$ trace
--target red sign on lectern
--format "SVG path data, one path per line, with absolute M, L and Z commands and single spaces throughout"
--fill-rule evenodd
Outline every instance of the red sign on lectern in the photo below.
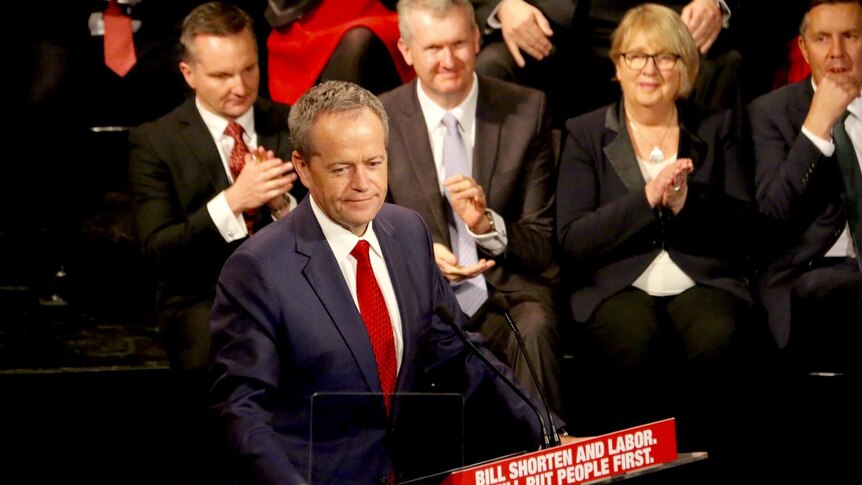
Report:
M 603 479 L 657 465 L 677 459 L 675 420 L 671 418 L 660 421 L 556 447 L 478 465 L 455 472 L 443 481 L 443 485 L 569 485 Z

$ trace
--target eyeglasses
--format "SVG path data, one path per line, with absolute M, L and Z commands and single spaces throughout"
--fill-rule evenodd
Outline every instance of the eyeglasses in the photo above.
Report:
M 636 70 L 641 70 L 645 67 L 649 59 L 652 59 L 655 65 L 659 70 L 666 71 L 672 70 L 676 65 L 678 60 L 681 56 L 677 54 L 669 53 L 663 53 L 649 54 L 641 52 L 627 52 L 620 54 L 629 68 Z

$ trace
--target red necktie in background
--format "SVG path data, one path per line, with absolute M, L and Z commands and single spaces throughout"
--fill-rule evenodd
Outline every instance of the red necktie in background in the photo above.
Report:
M 104 30 L 104 53 L 106 66 L 123 78 L 136 63 L 136 58 L 131 19 L 122 13 L 116 0 L 111 0 L 103 14 Z
M 241 125 L 235 122 L 230 122 L 224 133 L 234 139 L 234 146 L 230 155 L 229 165 L 231 173 L 235 181 L 239 176 L 245 164 L 245 156 L 249 151 L 242 137 L 244 130 Z M 253 228 L 257 215 L 257 209 L 252 209 L 244 212 L 244 217 L 249 235 L 253 234 Z
M 395 389 L 397 366 L 393 331 L 387 308 L 384 299 L 373 272 L 369 257 L 369 242 L 360 239 L 350 254 L 357 260 L 356 289 L 360 312 L 370 339 L 377 364 L 387 415 L 390 411 L 391 396 Z

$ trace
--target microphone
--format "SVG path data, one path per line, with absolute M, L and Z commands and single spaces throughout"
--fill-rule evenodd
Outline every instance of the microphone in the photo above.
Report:
M 502 294 L 497 294 L 487 300 L 487 304 L 491 305 L 504 315 L 510 328 L 513 332 L 516 338 L 519 348 L 526 363 L 532 379 L 541 400 L 550 425 L 550 438 L 551 446 L 555 446 L 561 443 L 557 429 L 552 416 L 545 396 L 540 385 L 533 365 L 526 351 L 522 335 L 508 313 L 510 308 L 508 302 Z
M 491 370 L 519 397 L 531 408 L 537 417 L 541 428 L 542 436 L 542 449 L 546 449 L 552 446 L 549 437 L 545 423 L 541 413 L 536 406 L 520 388 L 516 385 L 491 363 L 467 337 L 464 331 L 455 321 L 454 315 L 445 304 L 440 304 L 435 307 L 435 312 L 439 318 L 453 329 L 459 338 L 471 352 L 476 356 Z

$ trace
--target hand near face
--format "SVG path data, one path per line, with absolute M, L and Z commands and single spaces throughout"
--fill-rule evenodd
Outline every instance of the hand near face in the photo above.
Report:
M 276 158 L 273 152 L 260 147 L 246 155 L 244 167 L 232 185 L 224 192 L 229 206 L 234 213 L 238 214 L 251 209 L 256 209 L 279 198 L 292 188 L 297 176 L 294 172 L 293 163 L 284 163 L 280 158 Z
M 648 201 L 651 207 L 664 207 L 670 209 L 674 214 L 678 214 L 684 205 L 687 194 L 687 178 L 694 168 L 691 159 L 685 158 L 677 160 L 663 169 L 655 178 L 646 185 L 645 190 Z
M 693 0 L 687 6 L 683 8 L 681 15 L 683 21 L 692 35 L 701 54 L 706 54 L 717 38 L 723 26 L 723 17 L 720 8 L 715 0 Z
M 435 260 L 440 270 L 446 279 L 451 282 L 456 282 L 471 278 L 481 274 L 495 265 L 495 261 L 491 260 L 480 259 L 476 264 L 469 266 L 459 266 L 457 257 L 444 245 L 439 243 L 434 243 L 433 246 L 435 256 Z
M 450 199 L 453 210 L 465 223 L 474 234 L 483 234 L 491 231 L 491 226 L 485 215 L 486 207 L 486 201 L 482 187 L 471 178 L 463 175 L 457 175 L 444 180 L 444 187 L 450 195 Z
M 519 67 L 525 67 L 525 61 L 521 53 L 521 50 L 537 60 L 541 60 L 552 52 L 553 46 L 549 39 L 553 34 L 549 23 L 540 10 L 522 0 L 503 0 L 497 12 L 497 16 L 500 22 L 503 38 L 513 58 Z
M 816 135 L 827 140 L 831 139 L 831 131 L 833 126 L 843 114 L 851 102 L 860 95 L 860 87 L 849 74 L 839 75 L 830 73 L 822 78 L 818 84 L 804 126 Z

